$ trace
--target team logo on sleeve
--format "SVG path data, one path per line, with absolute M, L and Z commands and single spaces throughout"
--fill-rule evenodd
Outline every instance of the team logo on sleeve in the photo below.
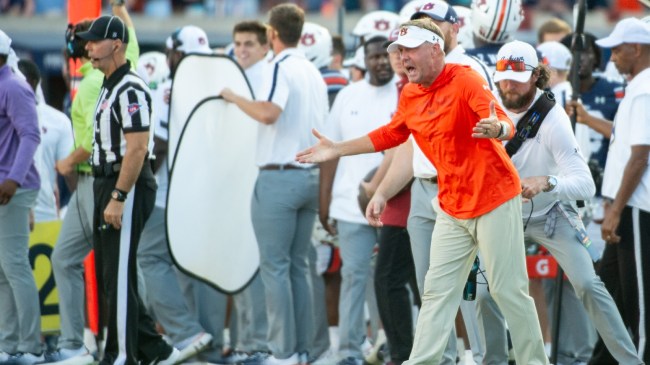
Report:
M 127 106 L 127 110 L 130 116 L 132 116 L 141 109 L 141 104 L 136 103 L 132 103 Z

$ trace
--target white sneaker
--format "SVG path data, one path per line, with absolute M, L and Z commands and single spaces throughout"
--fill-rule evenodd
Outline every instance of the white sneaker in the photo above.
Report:
M 173 347 L 173 349 L 171 353 L 166 359 L 155 362 L 153 363 L 156 365 L 174 365 L 180 362 L 179 360 L 180 352 L 177 348 Z
M 372 348 L 367 352 L 363 350 L 365 356 L 365 362 L 371 365 L 381 365 L 383 362 L 383 354 L 380 354 L 380 352 L 385 345 L 387 341 L 384 329 L 379 329 L 376 342 Z
M 268 357 L 268 358 L 264 360 L 263 365 L 298 365 L 299 363 L 299 357 L 297 353 L 292 354 L 289 358 L 283 359 L 279 359 L 272 355 Z
M 3 351 L 0 351 L 0 363 L 6 362 L 10 357 L 11 355 Z
M 46 364 L 67 365 L 87 365 L 95 362 L 93 357 L 85 346 L 81 346 L 80 348 L 76 349 L 59 349 L 53 352 L 47 353 L 44 356 Z
M 194 336 L 180 342 L 174 345 L 180 350 L 179 357 L 176 362 L 181 362 L 190 358 L 191 357 L 208 348 L 213 338 L 211 334 L 204 332 L 200 332 Z

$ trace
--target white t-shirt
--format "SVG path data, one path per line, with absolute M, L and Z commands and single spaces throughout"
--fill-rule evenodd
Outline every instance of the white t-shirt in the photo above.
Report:
M 34 212 L 36 222 L 49 221 L 59 219 L 58 215 L 55 196 L 57 180 L 57 174 L 55 168 L 56 162 L 66 157 L 73 147 L 73 135 L 71 121 L 65 114 L 59 111 L 43 102 L 37 104 L 37 111 L 41 133 L 41 142 L 35 155 L 36 164 L 41 178 L 41 187 L 37 196 Z
M 467 65 L 479 73 L 488 83 L 494 92 L 496 90 L 488 67 L 477 59 L 466 54 L 464 49 L 460 46 L 457 46 L 445 56 L 445 63 L 449 63 Z M 410 138 L 413 144 L 413 168 L 414 176 L 420 178 L 430 178 L 438 175 L 435 168 L 428 158 L 424 154 L 411 135 Z
M 168 141 L 169 126 L 168 125 L 168 117 L 172 80 L 168 79 L 158 86 L 156 90 L 152 92 L 152 104 L 153 108 L 152 117 L 154 128 L 154 136 L 162 140 Z M 160 167 L 155 174 L 158 186 L 155 205 L 161 208 L 166 207 L 166 202 L 169 179 L 169 172 L 167 160 L 170 156 L 166 156 L 161 163 Z M 160 158 L 158 155 L 156 158 Z
M 327 135 L 334 141 L 347 140 L 360 137 L 389 122 L 397 107 L 398 95 L 396 86 L 392 81 L 382 86 L 374 86 L 364 79 L 349 85 L 341 90 L 334 101 L 330 115 L 327 122 Z M 330 207 L 330 216 L 335 219 L 355 223 L 368 224 L 359 207 L 357 199 L 359 185 L 368 172 L 379 165 L 384 157 L 381 153 L 372 153 L 359 155 L 343 157 L 339 160 L 332 190 L 332 199 Z
M 512 161 L 519 173 L 521 179 L 528 177 L 554 175 L 557 179 L 557 185 L 552 192 L 542 192 L 533 198 L 533 217 L 546 214 L 557 201 L 587 200 L 595 194 L 595 186 L 588 167 L 582 156 L 581 152 L 572 130 L 569 118 L 561 105 L 556 103 L 544 119 L 534 139 L 526 139 L 516 154 L 512 156 Z M 506 109 L 506 113 L 516 126 L 526 112 L 512 113 Z M 532 203 L 523 203 L 523 216 L 527 217 L 530 213 Z M 543 93 L 539 89 L 535 97 L 535 102 Z
M 318 141 L 312 134 L 312 129 L 323 130 L 329 109 L 327 87 L 320 73 L 312 63 L 306 59 L 303 53 L 296 48 L 288 48 L 276 55 L 266 70 L 262 89 L 258 100 L 270 101 L 281 108 L 282 112 L 276 122 L 269 125 L 259 124 L 256 162 L 259 167 L 270 164 L 294 164 L 301 167 L 309 167 L 304 164 L 300 165 L 295 162 L 296 153 L 308 148 Z
M 625 95 L 620 104 L 614 122 L 602 187 L 602 195 L 611 199 L 615 198 L 621 185 L 625 168 L 631 155 L 631 146 L 650 145 L 650 69 L 647 68 L 632 79 L 625 90 Z M 639 184 L 626 205 L 650 212 L 650 168 L 646 168 Z
M 268 60 L 264 57 L 263 59 L 252 65 L 248 68 L 244 70 L 246 76 L 249 82 L 254 94 L 255 100 L 260 100 L 261 94 L 263 92 L 262 88 L 264 85 L 264 75 L 269 64 Z

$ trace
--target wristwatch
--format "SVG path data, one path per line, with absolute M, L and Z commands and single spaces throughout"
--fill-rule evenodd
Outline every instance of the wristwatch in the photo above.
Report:
M 542 191 L 546 192 L 550 192 L 554 190 L 557 185 L 557 179 L 555 176 L 551 175 L 550 175 L 548 176 L 547 177 L 547 187 Z
M 126 200 L 127 196 L 128 193 L 120 190 L 118 189 L 114 189 L 111 193 L 111 198 L 119 202 L 123 202 Z

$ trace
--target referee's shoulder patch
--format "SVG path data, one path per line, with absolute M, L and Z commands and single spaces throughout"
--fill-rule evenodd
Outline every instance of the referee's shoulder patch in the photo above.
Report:
M 141 104 L 137 103 L 132 103 L 127 106 L 127 110 L 130 116 L 131 116 L 140 110 L 141 106 Z

